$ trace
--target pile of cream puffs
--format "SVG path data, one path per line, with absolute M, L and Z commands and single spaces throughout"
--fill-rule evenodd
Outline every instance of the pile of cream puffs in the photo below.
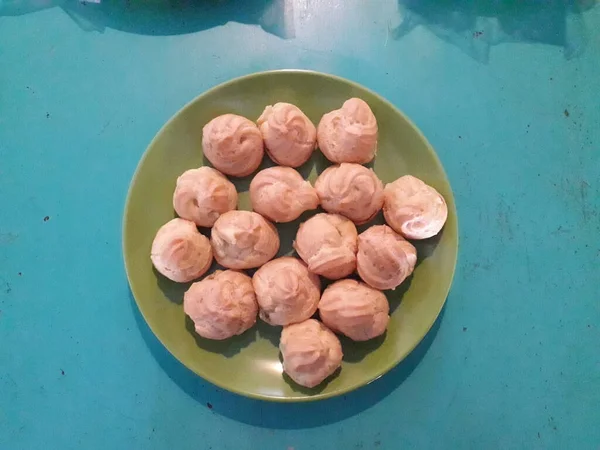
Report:
M 375 159 L 378 139 L 377 121 L 368 104 L 360 98 L 346 100 L 340 109 L 324 114 L 317 128 L 297 106 L 287 103 L 277 103 L 266 108 L 256 123 L 240 115 L 226 114 L 215 118 L 203 127 L 202 149 L 212 166 L 188 170 L 178 177 L 172 204 L 179 217 L 168 222 L 158 230 L 151 249 L 151 260 L 157 271 L 172 281 L 183 283 L 199 279 L 206 274 L 214 260 L 227 270 L 218 270 L 191 285 L 184 295 L 184 312 L 194 322 L 196 333 L 206 339 L 222 340 L 245 332 L 255 324 L 258 317 L 267 324 L 283 327 L 280 344 L 284 370 L 294 382 L 306 387 L 316 387 L 340 367 L 343 355 L 338 333 L 356 341 L 370 340 L 385 333 L 389 320 L 389 305 L 383 290 L 395 289 L 413 272 L 417 259 L 416 249 L 408 240 L 426 239 L 440 233 L 448 214 L 446 200 L 432 187 L 408 174 L 384 186 L 372 169 L 363 166 Z M 278 231 L 273 224 L 293 221 L 303 213 L 319 207 L 326 211 L 316 214 L 300 225 L 293 246 L 298 256 L 274 258 L 281 246 Z M 234 185 L 227 177 L 244 177 L 256 172 L 265 153 L 278 165 L 258 172 L 251 181 L 249 192 L 253 211 L 237 210 L 238 194 Z M 334 164 L 320 173 L 313 187 L 296 169 L 309 160 L 317 148 Z M 356 226 L 370 222 L 382 209 L 387 225 L 375 225 L 358 234 Z M 320 277 L 335 281 L 322 292 Z M 198 227 L 211 227 L 210 239 L 200 233 Z M 243 271 L 258 268 L 251 277 Z M 361 281 L 349 277 L 357 274 Z

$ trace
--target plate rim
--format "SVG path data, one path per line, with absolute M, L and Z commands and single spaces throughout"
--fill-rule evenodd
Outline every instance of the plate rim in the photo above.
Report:
M 424 134 L 408 116 L 391 102 L 376 92 L 354 81 L 335 75 L 318 71 L 303 69 L 278 69 L 256 72 L 233 78 L 213 86 L 197 95 L 174 113 L 156 133 L 145 149 L 137 165 L 129 184 L 124 207 L 122 221 L 121 246 L 123 261 L 129 289 L 135 301 L 138 311 L 155 337 L 173 358 L 190 372 L 221 389 L 248 398 L 277 403 L 301 403 L 321 400 L 341 396 L 374 382 L 382 377 L 406 359 L 423 340 L 430 331 L 444 307 L 453 284 L 458 260 L 459 238 L 459 223 L 454 193 L 444 167 L 437 153 Z M 215 91 L 232 84 L 250 79 L 283 73 L 298 73 L 329 78 L 368 92 L 400 115 L 419 136 L 426 145 L 441 168 L 444 179 L 449 187 L 450 200 L 445 202 L 452 205 L 452 210 L 456 223 L 456 243 L 451 271 L 450 280 L 443 299 L 438 310 L 423 334 L 399 359 L 385 363 L 383 367 L 378 374 L 365 381 L 355 383 L 334 391 L 294 397 L 282 396 L 275 396 L 249 392 L 221 383 L 218 378 L 191 368 L 178 358 L 165 343 L 146 317 L 134 290 L 131 276 L 128 267 L 128 258 L 125 246 L 132 191 L 143 165 L 155 143 L 168 127 L 173 122 L 199 100 Z

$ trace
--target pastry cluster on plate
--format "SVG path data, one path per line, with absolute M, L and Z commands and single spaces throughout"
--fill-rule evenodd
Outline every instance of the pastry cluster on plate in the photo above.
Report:
M 219 270 L 192 284 L 184 296 L 184 312 L 194 321 L 196 331 L 202 338 L 221 340 L 243 333 L 255 324 L 257 316 L 268 324 L 283 327 L 280 342 L 284 371 L 298 384 L 308 387 L 317 386 L 340 367 L 343 354 L 336 332 L 356 341 L 365 341 L 384 334 L 389 320 L 389 304 L 382 290 L 395 289 L 413 272 L 417 259 L 416 248 L 406 239 L 427 239 L 439 233 L 447 218 L 447 203 L 437 190 L 408 174 L 384 186 L 372 169 L 362 166 L 375 158 L 378 135 L 377 121 L 368 104 L 361 99 L 351 98 L 340 109 L 324 114 L 317 128 L 299 108 L 289 103 L 279 103 L 267 107 L 255 123 L 240 115 L 226 114 L 215 118 L 204 126 L 202 144 L 204 154 L 213 166 L 188 170 L 179 177 L 173 197 L 173 205 L 178 217 L 159 228 L 152 245 L 151 258 L 156 270 L 174 282 L 188 282 L 201 278 L 214 260 L 228 270 Z M 274 258 L 280 248 L 280 238 L 274 224 L 293 221 L 303 213 L 320 207 L 326 212 L 315 215 L 300 225 L 293 246 L 299 257 Z M 253 177 L 249 190 L 253 212 L 237 210 L 238 194 L 234 185 L 227 177 L 246 177 L 258 169 L 265 152 L 278 166 L 262 170 Z M 317 148 L 334 164 L 321 173 L 313 186 L 294 169 L 305 163 Z M 356 225 L 368 223 L 382 208 L 387 225 L 375 225 L 358 235 Z M 210 240 L 198 231 L 198 227 L 212 227 Z M 335 281 L 322 292 L 320 277 Z M 251 278 L 243 271 L 248 269 L 257 269 Z M 356 273 L 362 281 L 346 278 Z M 313 318 L 317 312 L 320 321 Z

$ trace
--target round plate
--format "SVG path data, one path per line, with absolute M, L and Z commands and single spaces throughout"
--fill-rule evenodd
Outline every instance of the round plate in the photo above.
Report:
M 259 73 L 235 79 L 205 92 L 183 108 L 161 129 L 146 151 L 132 180 L 124 213 L 123 247 L 125 264 L 130 286 L 141 313 L 156 336 L 177 359 L 195 373 L 218 386 L 245 396 L 274 401 L 301 401 L 321 399 L 346 393 L 378 378 L 404 359 L 424 337 L 435 321 L 447 297 L 455 269 L 458 242 L 455 204 L 450 186 L 441 164 L 431 146 L 412 122 L 389 102 L 361 86 L 341 78 L 314 72 L 287 70 Z M 438 237 L 416 243 L 419 260 L 413 276 L 395 290 L 386 293 L 390 302 L 391 318 L 386 335 L 368 342 L 356 343 L 342 338 L 344 358 L 341 370 L 317 388 L 306 389 L 296 385 L 282 373 L 278 344 L 280 328 L 267 326 L 259 320 L 256 326 L 241 336 L 220 342 L 204 340 L 196 335 L 182 308 L 183 294 L 190 284 L 172 283 L 154 271 L 149 256 L 152 241 L 158 228 L 173 217 L 172 196 L 178 176 L 186 170 L 207 164 L 201 149 L 202 127 L 211 119 L 225 113 L 234 113 L 256 120 L 266 106 L 278 102 L 290 102 L 301 108 L 316 125 L 324 113 L 337 109 L 350 97 L 359 97 L 368 102 L 378 121 L 379 141 L 374 170 L 385 184 L 405 174 L 412 174 L 436 188 L 446 199 L 449 211 L 447 223 Z M 278 226 L 282 243 L 279 255 L 292 254 L 292 242 L 300 222 L 306 220 L 313 212 L 292 223 Z M 312 159 L 299 170 L 311 181 L 329 164 L 317 150 Z M 250 209 L 247 191 L 251 177 L 233 180 L 240 193 L 240 209 Z M 273 165 L 266 157 L 261 168 Z M 382 222 L 381 214 L 374 222 Z

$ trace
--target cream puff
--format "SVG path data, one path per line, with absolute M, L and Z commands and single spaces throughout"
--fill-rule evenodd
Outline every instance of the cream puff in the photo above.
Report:
M 312 217 L 300 225 L 293 246 L 302 260 L 307 264 L 310 271 L 327 278 L 335 280 L 348 276 L 356 270 L 357 240 L 358 236 L 356 227 L 352 221 L 340 215 L 321 213 Z
M 301 322 L 309 318 L 316 312 L 320 296 L 320 281 L 318 276 L 310 272 L 300 260 L 292 257 L 282 257 L 267 263 L 258 269 L 252 278 L 252 282 L 255 290 L 259 307 L 259 315 L 262 320 L 271 325 L 286 325 Z
M 416 249 L 413 245 L 386 225 L 378 225 L 369 228 L 358 236 L 357 270 L 362 280 L 373 288 L 382 290 L 389 289 L 394 289 L 413 273 L 417 259 Z
M 343 163 L 340 165 L 330 166 L 322 172 L 315 182 L 315 187 L 323 209 L 331 213 L 340 214 L 348 218 L 358 225 L 368 222 L 382 209 L 384 199 L 383 190 L 383 185 L 372 169 L 356 164 Z
M 383 208 L 385 220 L 390 227 L 408 239 L 426 239 L 436 235 L 441 231 L 448 217 L 448 209 L 444 197 L 435 189 L 414 176 L 406 175 L 385 186 L 384 193 L 384 204 Z
M 349 279 L 345 279 L 334 283 L 326 288 L 319 303 L 319 315 L 324 324 L 332 330 L 345 335 L 355 341 L 366 341 L 381 335 L 385 332 L 389 321 L 389 306 L 386 296 L 380 291 L 372 288 L 364 283 Z
M 195 222 L 199 227 L 212 227 L 219 216 L 228 211 L 236 209 L 238 200 L 238 195 L 235 187 L 221 172 L 209 167 L 205 166 L 197 169 L 188 170 L 178 177 L 176 187 L 173 196 L 173 208 L 181 218 Z
M 273 225 L 257 213 L 248 211 L 230 211 L 223 214 L 216 220 L 211 233 L 211 243 L 216 261 L 224 267 L 232 269 L 247 269 L 259 267 L 274 257 L 279 249 L 280 241 L 277 231 Z
M 316 128 L 310 120 L 297 106 L 287 103 L 277 103 L 266 107 L 257 121 L 258 126 L 262 135 L 267 153 L 272 160 L 279 165 L 293 167 L 299 167 L 309 159 L 316 147 Z
M 209 268 L 212 262 L 213 254 L 208 238 L 200 233 L 193 222 L 179 218 L 175 218 L 165 224 L 158 230 L 151 247 L 151 261 L 158 272 L 175 282 L 189 282 L 203 275 Z
M 200 281 L 192 284 L 188 291 L 184 295 L 184 301 L 183 305 L 185 314 L 189 316 L 194 323 L 196 333 L 207 339 L 222 340 L 242 333 L 249 329 L 255 324 L 258 310 L 258 306 L 250 277 L 242 273 L 231 270 L 217 271 Z
M 204 154 L 214 167 L 225 174 L 236 177 L 243 177 L 251 174 L 260 166 L 264 153 L 264 146 L 262 136 L 257 126 L 247 118 L 232 114 L 226 114 L 217 117 L 205 125 L 203 129 L 202 144 Z
M 300 323 L 290 325 L 283 328 L 279 346 L 283 361 L 283 369 L 292 380 L 302 386 L 310 388 L 317 386 L 336 371 L 341 365 L 343 354 L 340 341 L 334 333 L 321 323 L 313 319 L 309 319 Z
M 318 145 L 321 151 L 328 160 L 335 163 L 352 163 L 365 164 L 373 160 L 377 151 L 378 128 L 376 119 L 368 104 L 359 98 L 351 98 L 344 103 L 341 109 L 331 111 L 323 116 L 318 126 L 317 133 Z
M 316 191 L 308 181 L 304 180 L 296 170 L 288 167 L 271 167 L 257 173 L 250 184 L 249 190 L 252 207 L 254 211 L 275 222 L 290 222 L 299 217 L 303 212 L 317 208 L 320 203 Z

